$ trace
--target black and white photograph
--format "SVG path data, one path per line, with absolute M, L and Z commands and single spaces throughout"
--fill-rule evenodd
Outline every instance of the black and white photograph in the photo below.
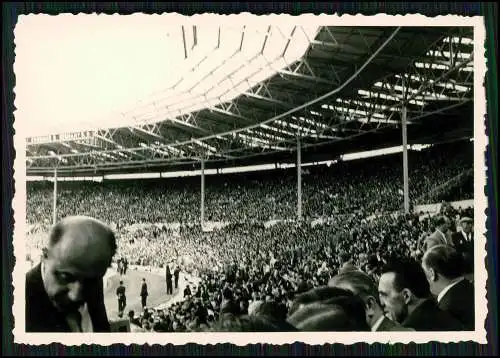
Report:
M 481 17 L 279 15 L 145 15 L 21 15 L 15 29 L 15 170 L 14 293 L 15 341 L 28 344 L 92 344 L 283 343 L 428 342 L 486 341 L 486 258 L 485 133 L 485 25 Z

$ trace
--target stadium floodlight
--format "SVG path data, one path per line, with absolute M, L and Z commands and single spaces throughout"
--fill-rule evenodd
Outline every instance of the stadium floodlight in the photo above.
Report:
M 447 89 L 450 89 L 461 92 L 468 92 L 471 88 L 467 86 L 460 85 L 448 82 L 446 83 L 437 83 L 436 86 L 443 87 Z
M 261 132 L 259 131 L 249 130 L 246 132 L 253 134 L 259 135 L 270 139 L 272 140 L 273 139 L 282 141 L 286 141 L 286 139 L 282 137 L 276 135 L 272 135 L 267 133 Z
M 417 75 L 410 75 L 406 74 L 403 76 L 407 79 L 410 79 L 414 81 L 421 82 L 426 82 L 433 83 L 434 81 L 434 80 L 427 78 L 422 77 Z M 401 75 L 397 74 L 394 76 L 399 79 L 403 78 L 402 77 Z
M 416 151 L 421 151 L 428 148 L 432 146 L 432 144 L 412 144 L 414 145 L 410 145 L 410 149 Z
M 443 57 L 451 58 L 456 56 L 458 58 L 467 60 L 471 58 L 471 54 L 467 53 L 459 52 L 455 54 L 450 53 L 452 52 L 446 51 L 431 50 L 427 52 L 428 57 L 429 56 L 440 57 L 445 56 Z
M 464 37 L 451 37 L 451 42 L 457 44 L 459 43 L 465 45 L 472 45 L 474 44 L 473 39 Z M 450 43 L 450 37 L 447 37 L 443 39 L 444 44 L 445 43 Z
M 379 113 L 373 113 L 371 114 L 372 118 L 386 119 L 387 117 L 386 115 Z
M 166 148 L 175 154 L 177 154 L 184 155 L 185 153 L 185 152 L 172 146 L 168 145 L 166 145 Z
M 231 140 L 228 138 L 223 136 L 217 135 L 215 138 L 225 141 Z
M 382 93 L 373 91 L 368 91 L 360 89 L 359 91 L 358 89 L 358 94 L 365 97 L 374 98 L 389 99 L 387 100 L 399 101 L 402 99 L 400 98 Z
M 195 143 L 200 146 L 214 153 L 218 151 L 217 150 L 216 148 L 209 145 L 198 140 L 194 140 L 194 144 Z
M 422 62 L 415 62 L 414 66 L 415 65 L 418 68 L 432 69 L 447 70 L 451 67 L 448 66 L 443 64 L 432 63 Z
M 341 112 L 344 113 L 348 113 L 352 114 L 353 113 L 361 115 L 368 116 L 370 115 L 370 112 L 347 107 L 339 106 L 334 107 Z M 386 116 L 382 114 L 379 114 L 379 117 L 382 118 L 386 118 Z
M 313 120 L 306 118 L 302 116 L 297 117 L 293 116 L 292 115 L 292 119 L 301 121 L 302 122 L 321 128 L 325 129 L 329 128 L 329 126 L 325 124 L 317 122 Z
M 275 122 L 283 126 L 290 127 L 299 131 L 303 131 L 309 133 L 316 133 L 316 130 L 308 129 L 310 128 L 300 126 L 290 122 L 286 122 L 278 120 Z
M 357 118 L 356 121 L 363 123 L 380 123 L 395 124 L 399 124 L 400 122 L 400 121 L 389 119 L 382 119 L 371 117 L 373 118 Z
M 295 136 L 295 133 L 290 132 L 280 128 L 276 128 L 268 125 L 267 124 L 263 124 L 259 127 L 266 129 L 271 130 L 275 132 L 291 136 Z
M 339 98 L 335 99 L 338 103 L 345 104 L 350 105 L 348 104 L 353 104 L 362 106 L 366 107 L 370 107 L 374 108 L 378 110 L 387 110 L 388 106 L 380 104 L 377 104 L 370 102 L 355 100 L 347 100 Z

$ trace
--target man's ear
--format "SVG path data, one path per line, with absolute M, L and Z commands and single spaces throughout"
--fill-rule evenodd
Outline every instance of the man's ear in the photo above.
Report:
M 48 249 L 49 248 L 45 247 L 43 248 L 42 249 L 42 259 L 45 260 L 48 258 Z
M 429 268 L 428 270 L 428 274 L 430 281 L 435 282 L 433 281 L 437 281 L 438 277 L 438 276 L 433 268 Z
M 407 305 L 412 302 L 413 296 L 412 292 L 408 289 L 407 290 L 406 288 L 401 291 L 401 293 L 404 301 Z
M 375 309 L 378 305 L 377 299 L 372 296 L 369 296 L 366 301 L 365 304 L 366 312 L 369 316 L 370 315 L 375 311 Z

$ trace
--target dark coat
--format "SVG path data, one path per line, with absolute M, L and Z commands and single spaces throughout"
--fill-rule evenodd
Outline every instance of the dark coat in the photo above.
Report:
M 148 296 L 148 292 L 147 285 L 146 283 L 143 283 L 141 287 L 141 291 L 140 295 L 141 297 L 145 297 Z
M 26 274 L 26 293 L 25 305 L 26 315 L 26 332 L 72 332 L 65 319 L 64 315 L 57 311 L 50 300 L 45 290 L 42 279 L 41 270 L 41 265 L 39 264 Z M 88 292 L 85 293 L 88 310 L 93 326 L 94 332 L 110 332 L 110 325 L 107 316 L 104 302 L 103 283 L 101 279 L 89 286 Z
M 402 324 L 405 327 L 413 328 L 417 331 L 460 331 L 464 330 L 463 325 L 456 319 L 448 313 L 440 309 L 433 299 L 428 299 L 418 306 L 406 319 Z
M 452 240 L 453 244 L 456 249 L 462 256 L 464 260 L 464 269 L 465 273 L 474 273 L 474 241 L 473 234 L 471 239 L 467 240 L 461 232 L 457 232 L 452 235 Z
M 465 330 L 475 331 L 475 316 L 474 293 L 474 285 L 467 280 L 464 279 L 447 291 L 438 304 L 439 308 L 453 316 L 463 324 Z
M 386 317 L 385 316 L 382 322 L 376 330 L 377 331 L 414 331 L 414 329 L 406 327 L 403 326 L 398 323 L 391 320 Z

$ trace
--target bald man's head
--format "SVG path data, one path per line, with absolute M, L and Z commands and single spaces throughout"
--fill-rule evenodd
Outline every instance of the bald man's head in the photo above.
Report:
M 447 245 L 439 245 L 431 248 L 424 254 L 422 261 L 422 267 L 425 273 L 430 286 L 431 291 L 436 297 L 451 282 L 461 277 L 465 273 L 463 257 L 461 255 L 455 248 Z
M 86 216 L 71 216 L 63 219 L 54 225 L 49 235 L 49 249 L 59 243 L 62 238 L 73 238 L 82 241 L 89 242 L 96 239 L 98 244 L 107 245 L 113 252 L 113 256 L 116 251 L 116 239 L 112 230 L 104 223 L 94 218 Z
M 106 272 L 116 251 L 116 241 L 114 233 L 107 225 L 93 218 L 82 216 L 76 216 L 63 219 L 53 227 L 49 236 L 49 243 L 46 253 L 43 258 L 43 270 L 42 274 L 46 291 L 55 306 L 62 311 L 68 311 L 76 309 L 86 301 L 86 293 L 91 286 L 99 284 Z

